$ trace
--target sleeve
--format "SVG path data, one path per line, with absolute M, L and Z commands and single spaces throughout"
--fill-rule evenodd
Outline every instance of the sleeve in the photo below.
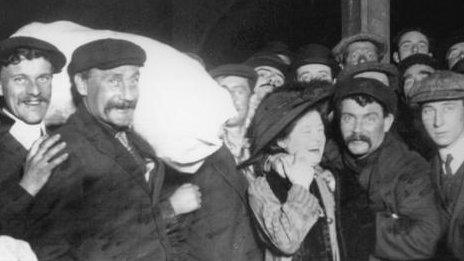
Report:
M 440 217 L 440 213 L 432 186 L 427 171 L 429 170 L 425 170 L 414 177 L 406 174 L 399 178 L 397 187 L 394 193 L 396 198 L 397 208 L 395 212 L 391 213 L 376 213 L 377 235 L 377 239 L 375 251 L 376 257 L 397 260 L 401 260 L 424 259 L 433 257 L 437 243 L 443 232 Z
M 309 231 L 319 218 L 322 210 L 316 197 L 303 187 L 298 185 L 293 185 L 288 193 L 287 201 L 283 205 L 273 193 L 269 185 L 264 177 L 259 177 L 249 185 L 249 198 L 250 206 L 262 231 L 269 239 L 274 246 L 285 254 L 293 254 L 298 250 L 302 242 Z
M 15 237 L 23 237 L 23 233 L 25 232 L 26 221 L 24 219 L 26 215 L 26 211 L 33 201 L 33 197 L 25 190 L 15 181 L 7 181 L 0 184 L 0 231 L 2 234 L 11 235 Z

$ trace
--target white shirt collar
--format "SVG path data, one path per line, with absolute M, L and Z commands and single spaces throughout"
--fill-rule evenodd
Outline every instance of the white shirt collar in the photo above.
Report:
M 31 125 L 26 123 L 21 120 L 4 108 L 2 111 L 9 117 L 14 120 L 14 124 L 10 127 L 9 133 L 27 150 L 29 150 L 34 142 L 44 134 L 46 134 L 45 124 L 42 122 L 38 124 Z
M 450 164 L 450 169 L 451 167 L 452 174 L 455 174 L 464 161 L 464 136 L 461 136 L 455 143 L 450 146 L 446 148 L 439 149 L 439 152 L 442 163 L 443 169 L 445 164 L 446 158 L 448 154 L 451 154 L 453 159 L 452 160 Z

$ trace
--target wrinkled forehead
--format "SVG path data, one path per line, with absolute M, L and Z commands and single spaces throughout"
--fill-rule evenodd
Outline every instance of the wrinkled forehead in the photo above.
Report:
M 401 37 L 399 43 L 400 46 L 405 43 L 407 42 L 411 42 L 416 43 L 423 42 L 427 44 L 429 44 L 429 41 L 427 37 L 422 33 L 418 31 L 411 31 L 404 33 Z
M 113 75 L 117 75 L 126 77 L 139 76 L 140 72 L 139 71 L 140 67 L 135 65 L 123 65 L 112 68 L 106 69 L 94 68 L 90 69 L 90 75 L 107 76 Z
M 284 78 L 284 76 L 282 72 L 276 68 L 275 67 L 267 66 L 257 66 L 259 67 L 255 67 L 255 70 L 258 74 L 263 72 L 268 73 L 272 75 L 276 75 L 282 78 Z
M 322 72 L 331 72 L 331 68 L 327 65 L 318 63 L 313 63 L 315 64 L 306 64 L 298 68 L 297 71 L 299 74 L 303 74 L 309 72 L 315 73 Z
M 377 80 L 381 82 L 387 86 L 390 86 L 390 83 L 388 77 L 385 73 L 376 71 L 365 71 L 367 72 L 362 72 L 357 74 L 352 78 L 368 78 Z

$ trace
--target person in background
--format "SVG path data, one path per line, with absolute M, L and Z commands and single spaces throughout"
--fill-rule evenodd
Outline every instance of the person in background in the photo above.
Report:
M 249 189 L 249 202 L 254 215 L 258 223 L 257 230 L 264 236 L 267 247 L 265 260 L 341 260 L 336 228 L 334 190 L 335 192 L 335 180 L 330 171 L 323 169 L 319 164 L 323 154 L 326 138 L 324 125 L 326 114 L 323 104 L 329 99 L 332 92 L 331 83 L 312 82 L 309 88 L 301 87 L 302 83 L 296 83 L 286 84 L 284 88 L 269 95 L 259 107 L 250 128 L 250 134 L 252 155 L 247 164 L 254 164 L 257 178 L 251 182 Z
M 246 131 L 246 127 L 245 125 L 249 109 L 249 102 L 257 79 L 257 75 L 253 68 L 242 64 L 225 64 L 215 68 L 208 73 L 218 82 L 218 84 L 227 90 L 231 96 L 232 100 L 237 111 L 237 115 L 225 122 L 223 138 L 226 145 L 234 156 L 237 163 L 238 164 L 247 159 L 249 155 L 248 149 L 248 143 L 245 137 Z
M 286 76 L 290 67 L 285 63 L 275 54 L 263 54 L 257 53 L 245 61 L 244 64 L 253 67 L 258 76 L 253 92 L 253 94 L 250 99 L 249 112 L 247 117 L 247 121 L 246 125 L 247 127 L 250 123 L 258 106 L 265 96 L 277 89 L 278 89 L 287 81 Z
M 68 154 L 61 154 L 67 143 L 62 142 L 59 135 L 48 136 L 44 120 L 51 100 L 53 74 L 61 71 L 66 62 L 66 58 L 56 47 L 49 43 L 32 37 L 11 37 L 0 42 L 0 93 L 1 99 L 0 126 L 0 233 L 23 239 L 27 231 L 25 218 L 29 207 L 34 201 L 35 197 L 48 181 L 53 170 L 68 158 Z
M 405 142 L 412 150 L 416 151 L 427 160 L 430 160 L 434 154 L 434 144 L 423 128 L 418 112 L 415 106 L 411 107 L 408 103 L 413 85 L 420 85 L 420 82 L 439 68 L 439 64 L 432 56 L 425 54 L 417 53 L 406 58 L 399 63 L 399 70 L 402 77 L 402 88 L 399 89 L 399 96 L 397 128 L 398 133 Z
M 446 63 L 448 69 L 460 73 L 464 73 L 464 32 L 460 31 L 453 33 L 454 34 L 444 41 L 443 48 L 445 52 L 444 54 Z
M 355 65 L 367 62 L 373 61 L 378 62 L 382 61 L 383 57 L 387 53 L 388 47 L 387 40 L 380 36 L 372 33 L 362 32 L 357 34 L 343 38 L 332 50 L 334 56 L 343 68 L 349 65 Z
M 326 47 L 322 45 L 318 44 L 310 44 L 300 47 L 295 56 L 294 62 L 292 66 L 294 69 L 293 73 L 294 73 L 297 81 L 304 82 L 309 82 L 313 80 L 322 80 L 334 83 L 335 79 L 340 71 L 340 67 L 333 56 L 330 50 Z
M 398 64 L 408 57 L 415 54 L 423 54 L 432 57 L 432 40 L 424 30 L 419 28 L 406 28 L 398 33 L 393 40 L 393 48 L 394 46 L 393 58 L 394 62 Z
M 443 210 L 443 219 L 445 232 L 438 246 L 437 260 L 464 260 L 464 233 L 463 229 L 464 213 L 464 172 L 464 75 L 448 71 L 436 71 L 411 90 L 411 104 L 420 107 L 422 121 L 426 131 L 436 145 L 435 154 L 431 161 L 432 165 L 431 178 L 438 197 L 438 201 Z

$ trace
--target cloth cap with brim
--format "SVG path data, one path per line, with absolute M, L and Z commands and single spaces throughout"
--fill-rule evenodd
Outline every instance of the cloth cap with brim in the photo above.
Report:
M 224 64 L 226 65 L 221 65 L 209 71 L 209 73 L 213 79 L 222 76 L 237 76 L 249 79 L 250 81 L 250 89 L 253 91 L 257 78 L 257 74 L 252 67 L 242 64 Z
M 333 54 L 339 62 L 343 62 L 343 56 L 347 47 L 353 42 L 366 41 L 372 42 L 377 48 L 378 53 L 380 60 L 386 54 L 388 49 L 388 45 L 387 40 L 383 37 L 373 33 L 364 32 L 343 38 L 333 49 L 332 52 Z
M 429 66 L 434 69 L 439 69 L 439 64 L 437 60 L 431 56 L 426 54 L 417 53 L 407 57 L 398 64 L 398 68 L 401 75 L 409 68 L 413 65 L 420 64 Z
M 66 63 L 66 58 L 64 54 L 60 51 L 53 45 L 47 42 L 31 37 L 16 36 L 14 37 L 8 38 L 0 42 L 0 59 L 5 60 L 19 48 L 27 48 L 39 50 L 47 55 L 47 57 L 52 65 L 54 69 L 54 73 L 59 73 L 62 69 Z
M 377 80 L 368 78 L 353 78 L 342 81 L 338 81 L 336 85 L 335 85 L 334 104 L 338 107 L 343 100 L 349 96 L 361 94 L 367 95 L 373 98 L 377 101 L 382 105 L 386 107 L 393 115 L 396 115 L 397 107 L 397 96 L 392 88 L 389 87 Z
M 395 90 L 399 90 L 399 77 L 397 68 L 392 64 L 377 62 L 367 62 L 354 65 L 348 65 L 342 70 L 338 76 L 337 81 L 345 81 L 349 79 L 353 78 L 357 75 L 364 72 L 378 72 L 386 74 L 389 81 L 389 86 Z
M 125 65 L 143 66 L 146 59 L 146 53 L 141 47 L 129 41 L 117 39 L 107 38 L 87 43 L 77 48 L 72 55 L 71 61 L 68 67 L 68 75 L 71 77 L 77 73 L 85 71 L 94 68 L 105 70 L 114 68 Z
M 452 35 L 443 41 L 442 40 L 441 49 L 441 55 L 446 58 L 446 56 L 450 48 L 454 45 L 458 43 L 464 43 L 464 30 L 460 29 L 460 30 L 453 32 Z
M 248 165 L 254 163 L 264 148 L 268 146 L 278 135 L 298 117 L 312 107 L 324 101 L 328 101 L 333 93 L 332 83 L 322 82 L 317 82 L 318 86 L 313 85 L 309 87 L 305 86 L 312 83 L 307 83 L 291 82 L 284 85 L 276 91 L 266 96 L 257 109 L 248 131 L 247 135 L 251 142 L 250 151 L 250 158 L 242 165 Z
M 262 66 L 267 66 L 272 67 L 278 70 L 285 76 L 286 76 L 289 68 L 289 66 L 282 61 L 276 54 L 269 54 L 267 55 L 261 54 L 257 55 L 252 56 L 243 63 L 253 68 L 256 68 Z
M 330 50 L 326 47 L 322 45 L 316 44 L 309 44 L 299 48 L 298 52 L 296 54 L 294 62 L 293 67 L 295 71 L 300 67 L 304 65 L 311 64 L 321 64 L 329 66 L 331 68 L 333 76 L 336 77 L 341 69 L 332 54 Z
M 414 84 L 410 92 L 410 103 L 415 104 L 432 101 L 460 99 L 464 98 L 464 75 L 456 72 L 448 71 L 437 70 L 429 76 L 416 84 Z

